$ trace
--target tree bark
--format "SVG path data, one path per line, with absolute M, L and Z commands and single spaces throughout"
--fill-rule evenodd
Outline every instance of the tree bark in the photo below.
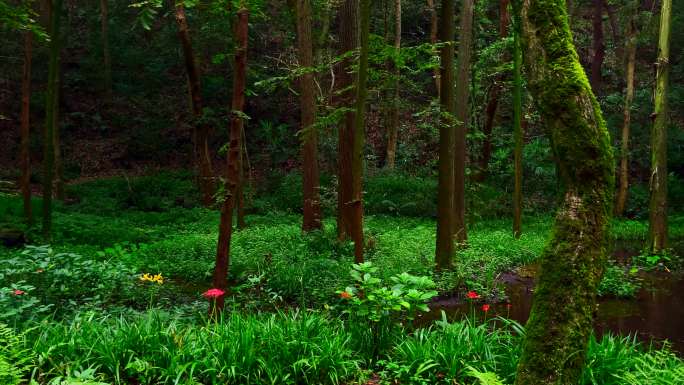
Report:
M 302 230 L 306 232 L 322 228 L 322 218 L 319 192 L 320 188 L 318 160 L 318 137 L 315 122 L 316 105 L 315 94 L 314 73 L 309 70 L 314 66 L 313 49 L 311 5 L 310 0 L 296 0 L 298 54 L 300 67 L 307 68 L 306 73 L 299 78 L 300 95 L 302 152 L 303 199 L 303 217 Z
M 669 60 L 672 0 L 663 0 L 661 6 L 658 56 L 656 64 L 657 71 L 656 78 L 654 122 L 651 131 L 651 169 L 650 192 L 649 237 L 650 242 L 649 249 L 652 253 L 658 253 L 667 248 L 668 240 L 667 195 L 668 188 L 667 183 L 668 174 L 667 167 L 667 128 L 669 122 L 668 115 L 668 88 L 670 64 Z
M 101 22 L 101 35 L 103 50 L 103 57 L 105 84 L 105 93 L 107 98 L 107 102 L 111 102 L 112 92 L 112 70 L 109 44 L 108 23 L 108 0 L 100 0 Z
M 596 293 L 603 273 L 607 252 L 607 235 L 613 198 L 614 168 L 610 139 L 598 103 L 581 65 L 573 43 L 564 0 L 523 0 L 522 17 L 523 44 L 530 91 L 546 126 L 557 162 L 557 168 L 563 197 L 556 215 L 552 238 L 542 255 L 540 272 L 535 289 L 532 311 L 526 327 L 526 333 L 516 379 L 517 385 L 554 384 L 577 384 L 583 370 L 589 336 L 592 332 L 592 316 L 596 306 Z
M 605 49 L 603 27 L 603 0 L 593 0 L 593 16 L 592 20 L 593 34 L 593 49 L 594 53 L 591 68 L 591 83 L 595 94 L 600 94 L 602 83 L 602 68 L 605 55 Z
M 515 20 L 513 36 L 514 40 L 513 59 L 513 81 L 514 85 L 513 94 L 513 119 L 514 153 L 514 182 L 513 205 L 513 234 L 516 239 L 520 237 L 522 233 L 522 182 L 523 166 L 522 162 L 523 148 L 522 105 L 522 63 L 521 30 L 520 8 L 516 5 L 514 6 L 515 14 Z M 515 4 L 520 0 L 513 0 Z
M 202 201 L 205 206 L 209 206 L 213 203 L 214 185 L 213 171 L 208 142 L 209 138 L 209 128 L 206 122 L 203 122 L 203 106 L 200 75 L 200 72 L 193 52 L 189 28 L 183 3 L 176 3 L 176 9 L 175 16 L 178 27 L 178 35 L 183 50 L 193 114 L 193 134 L 195 165 L 199 172 L 199 185 L 202 196 Z
M 473 5 L 473 0 L 463 0 L 460 19 L 460 37 L 458 57 L 458 81 L 456 85 L 456 123 L 454 167 L 454 181 L 455 185 L 454 200 L 455 221 L 453 231 L 456 242 L 460 245 L 464 245 L 467 240 L 467 233 L 465 219 L 465 180 L 466 158 L 466 139 L 469 123 L 469 116 L 470 66 L 472 51 Z
M 43 207 L 42 230 L 45 238 L 49 239 L 51 234 L 52 216 L 52 202 L 54 171 L 54 160 L 55 156 L 54 139 L 54 127 L 57 103 L 59 68 L 59 51 L 60 53 L 59 38 L 60 24 L 62 5 L 62 0 L 52 0 L 50 8 L 50 23 L 49 34 L 51 38 L 50 45 L 48 81 L 46 99 L 46 115 L 43 142 Z
M 454 44 L 455 30 L 454 15 L 455 11 L 454 0 L 443 0 L 442 4 L 440 24 L 440 42 L 445 43 L 441 48 L 440 54 L 441 72 L 440 76 L 441 86 L 440 100 L 441 108 L 438 171 L 438 208 L 437 219 L 436 252 L 435 258 L 437 270 L 447 270 L 452 267 L 454 251 L 453 225 L 455 220 L 454 203 L 454 177 L 455 123 L 454 74 Z
M 20 131 L 21 129 L 20 155 L 21 173 L 20 184 L 22 193 L 24 214 L 28 224 L 33 224 L 33 218 L 31 200 L 31 194 L 30 179 L 31 175 L 30 154 L 30 109 L 31 87 L 32 55 L 32 48 L 33 34 L 30 30 L 24 33 L 24 57 L 22 83 L 22 95 L 21 122 Z
M 232 234 L 232 222 L 233 212 L 237 195 L 237 187 L 239 182 L 241 142 L 242 135 L 241 131 L 245 98 L 247 54 L 248 30 L 248 9 L 240 8 L 237 12 L 237 23 L 235 27 L 235 40 L 237 45 L 235 55 L 231 117 L 229 133 L 229 146 L 227 156 L 227 166 L 226 179 L 220 221 L 216 260 L 212 286 L 227 292 L 227 277 L 230 264 L 230 246 Z M 215 314 L 223 310 L 225 303 L 225 294 L 216 299 L 215 304 L 210 304 L 210 313 Z
M 387 128 L 387 138 L 386 161 L 385 165 L 387 169 L 392 170 L 395 168 L 396 153 L 398 138 L 398 134 L 400 122 L 399 109 L 400 100 L 399 85 L 400 71 L 398 63 L 401 52 L 402 14 L 401 0 L 395 0 L 395 19 L 394 38 L 395 60 L 393 64 L 394 68 L 393 74 L 394 78 L 393 85 L 393 95 L 392 104 L 388 115 Z
M 430 40 L 433 45 L 438 42 L 438 34 L 439 34 L 437 9 L 435 5 L 434 0 L 427 0 L 428 8 L 430 15 Z M 437 98 L 441 100 L 441 69 L 436 67 L 433 71 L 433 75 L 435 83 Z
M 337 104 L 339 108 L 345 108 L 344 118 L 338 129 L 338 193 L 337 234 L 339 240 L 345 240 L 352 236 L 353 211 L 352 206 L 352 150 L 354 139 L 356 117 L 355 116 L 354 103 L 356 93 L 353 72 L 353 60 L 350 56 L 339 62 L 337 78 L 340 91 Z M 339 28 L 340 54 L 345 54 L 357 49 L 359 45 L 359 31 L 358 22 L 359 0 L 345 0 L 340 4 L 339 13 Z
M 626 57 L 626 88 L 623 113 L 623 123 L 621 139 L 620 165 L 619 174 L 619 187 L 615 207 L 615 216 L 621 216 L 624 214 L 628 193 L 629 181 L 629 148 L 631 117 L 631 110 L 633 102 L 634 90 L 637 40 L 636 19 L 635 21 L 637 7 L 635 7 L 628 22 L 625 47 Z
M 371 0 L 360 0 L 360 48 L 358 68 L 356 83 L 356 106 L 352 153 L 352 226 L 352 239 L 354 243 L 355 263 L 362 263 L 364 259 L 363 209 L 363 190 L 364 164 L 363 159 L 365 143 L 365 118 L 366 108 L 369 50 L 370 10 Z

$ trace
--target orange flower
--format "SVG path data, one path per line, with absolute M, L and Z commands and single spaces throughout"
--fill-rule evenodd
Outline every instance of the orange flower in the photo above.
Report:
M 344 291 L 340 293 L 340 297 L 344 299 L 348 299 L 352 298 L 352 294 L 346 291 Z

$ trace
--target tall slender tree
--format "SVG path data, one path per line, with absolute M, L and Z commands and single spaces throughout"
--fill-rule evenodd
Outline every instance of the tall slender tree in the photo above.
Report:
M 514 166 L 513 219 L 513 233 L 516 238 L 520 238 L 522 231 L 522 182 L 523 166 L 522 162 L 523 144 L 522 111 L 522 49 L 520 40 L 521 36 L 520 4 L 520 0 L 513 0 L 514 19 L 513 34 L 513 82 L 514 86 L 513 93 L 513 125 L 514 147 Z
M 443 43 L 440 53 L 441 86 L 440 99 L 441 113 L 439 131 L 438 192 L 438 201 L 436 247 L 435 261 L 437 270 L 445 270 L 451 268 L 453 261 L 454 249 L 453 226 L 455 220 L 454 203 L 454 177 L 455 123 L 454 74 L 454 39 L 455 35 L 454 20 L 455 7 L 453 0 L 442 0 L 440 27 L 440 42 Z
M 101 37 L 103 54 L 104 76 L 105 93 L 107 98 L 107 102 L 111 102 L 112 92 L 112 72 L 111 55 L 109 45 L 109 18 L 108 13 L 109 7 L 108 0 L 100 0 L 101 30 Z
M 428 11 L 430 12 L 430 42 L 435 45 L 438 41 L 439 36 L 439 30 L 438 13 L 435 4 L 435 0 L 427 0 Z M 440 99 L 441 89 L 441 69 L 437 66 L 433 71 L 433 75 L 435 83 L 437 94 L 437 99 Z
M 354 104 L 356 94 L 353 73 L 354 64 L 350 54 L 359 47 L 359 26 L 358 22 L 359 0 L 345 0 L 338 6 L 340 54 L 348 56 L 340 62 L 337 68 L 338 90 L 339 95 L 337 103 L 338 107 L 345 109 L 343 120 L 338 128 L 338 188 L 337 217 L 337 231 L 338 239 L 345 240 L 352 236 L 353 213 L 352 202 L 352 149 L 354 141 L 355 126 L 356 122 Z
M 307 231 L 322 229 L 322 218 L 319 192 L 320 188 L 318 160 L 318 137 L 315 125 L 315 116 L 316 108 L 314 74 L 310 69 L 314 67 L 311 6 L 310 0 L 296 0 L 295 8 L 297 21 L 296 22 L 298 47 L 299 65 L 306 69 L 304 74 L 299 78 L 300 94 L 302 152 L 303 198 L 303 217 L 302 230 Z
M 620 162 L 619 175 L 619 185 L 615 207 L 615 216 L 621 216 L 624 214 L 628 193 L 629 179 L 629 147 L 631 119 L 631 112 L 634 94 L 635 72 L 637 40 L 637 34 L 636 19 L 638 8 L 638 2 L 632 1 L 628 6 L 629 17 L 626 28 L 625 56 L 626 76 L 626 87 L 623 111 L 623 123 L 621 137 Z
M 490 88 L 487 104 L 485 108 L 485 117 L 483 129 L 484 139 L 482 146 L 482 153 L 480 159 L 479 169 L 474 178 L 479 181 L 484 181 L 487 175 L 492 152 L 492 133 L 493 129 L 499 102 L 499 98 L 502 91 L 502 86 L 503 76 L 500 75 L 495 78 L 494 83 Z M 503 39 L 508 36 L 508 30 L 510 22 L 510 17 L 508 9 L 510 0 L 501 0 L 499 4 L 499 36 Z
M 467 240 L 467 234 L 465 218 L 465 178 L 467 150 L 466 139 L 469 123 L 469 115 L 470 73 L 472 50 L 473 16 L 473 0 L 463 0 L 460 18 L 460 36 L 458 56 L 458 80 L 456 84 L 456 121 L 454 180 L 455 185 L 454 198 L 455 221 L 453 231 L 456 242 L 462 246 Z
M 220 220 L 216 259 L 213 280 L 213 287 L 225 291 L 227 290 L 227 277 L 230 264 L 230 246 L 232 234 L 232 219 L 237 197 L 237 188 L 239 181 L 240 158 L 242 133 L 241 132 L 245 99 L 248 32 L 248 10 L 243 4 L 237 12 L 237 21 L 234 34 L 236 43 L 235 60 L 233 79 L 233 89 L 229 135 L 229 143 L 227 155 L 227 171 Z M 224 307 L 224 294 L 216 299 L 216 303 L 211 305 L 210 312 L 220 312 Z
M 669 61 L 672 0 L 663 0 L 661 5 L 658 53 L 656 65 L 657 72 L 656 77 L 654 122 L 651 131 L 651 167 L 650 190 L 649 233 L 649 248 L 651 252 L 658 253 L 667 247 L 668 236 L 667 199 L 668 188 L 667 183 L 668 174 L 667 163 L 667 130 L 669 122 L 668 115 L 668 88 L 670 65 Z
M 602 68 L 605 56 L 605 48 L 603 26 L 603 16 L 604 0 L 592 0 L 593 4 L 592 26 L 593 32 L 593 57 L 591 65 L 591 83 L 595 94 L 600 93 L 602 82 Z
M 402 14 L 402 5 L 401 0 L 394 0 L 394 14 L 395 18 L 394 35 L 394 46 L 393 81 L 393 94 L 390 108 L 387 119 L 386 125 L 387 129 L 386 168 L 392 170 L 395 166 L 396 153 L 400 120 L 399 110 L 400 104 L 400 68 L 398 64 L 401 53 Z
M 62 8 L 62 0 L 51 0 L 50 6 L 49 29 L 50 43 L 48 81 L 46 97 L 46 112 L 45 127 L 43 139 L 43 207 L 42 229 L 43 233 L 46 238 L 50 238 L 52 221 L 52 198 L 53 192 L 55 148 L 54 148 L 55 117 L 57 112 L 59 65 L 60 41 L 59 37 Z
M 529 88 L 546 127 L 556 159 L 559 180 L 563 190 L 554 225 L 553 235 L 541 258 L 541 269 L 535 289 L 532 311 L 527 324 L 522 356 L 519 363 L 515 384 L 578 384 L 583 369 L 596 303 L 596 293 L 603 273 L 607 252 L 607 234 L 612 210 L 614 175 L 614 166 L 610 139 L 601 111 L 574 47 L 564 0 L 523 0 L 522 15 L 523 46 Z
M 364 261 L 363 208 L 363 174 L 364 164 L 363 159 L 365 143 L 365 123 L 369 53 L 370 19 L 371 0 L 360 0 L 360 47 L 356 86 L 355 125 L 354 129 L 352 153 L 352 199 L 351 203 L 352 209 L 352 239 L 354 243 L 355 260 L 358 264 Z
M 24 214 L 28 223 L 33 223 L 30 181 L 31 172 L 30 157 L 30 108 L 31 86 L 33 32 L 27 30 L 24 34 L 24 55 L 22 83 L 21 127 L 20 125 L 21 135 L 20 152 L 21 174 L 20 184 L 22 193 L 23 201 Z
M 214 182 L 211 158 L 209 148 L 209 126 L 203 119 L 203 101 L 201 88 L 200 71 L 193 51 L 189 27 L 183 2 L 180 1 L 175 4 L 175 16 L 178 27 L 178 35 L 183 50 L 185 66 L 187 75 L 189 92 L 192 106 L 194 124 L 193 133 L 193 137 L 195 164 L 198 170 L 199 185 L 202 195 L 203 204 L 207 206 L 213 202 L 214 186 Z

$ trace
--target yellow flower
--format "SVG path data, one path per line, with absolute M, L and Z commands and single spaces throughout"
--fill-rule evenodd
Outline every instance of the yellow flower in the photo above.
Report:
M 155 275 L 151 275 L 147 273 L 143 273 L 139 278 L 140 280 L 144 282 L 146 281 L 160 284 L 160 285 L 164 283 L 164 278 L 161 273 Z

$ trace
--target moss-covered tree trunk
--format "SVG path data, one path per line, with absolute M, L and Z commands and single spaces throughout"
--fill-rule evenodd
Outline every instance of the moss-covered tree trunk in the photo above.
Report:
M 454 166 L 454 208 L 455 214 L 453 230 L 454 238 L 459 245 L 464 245 L 467 240 L 467 232 L 465 218 L 465 179 L 467 151 L 466 140 L 470 117 L 469 112 L 469 98 L 470 90 L 472 45 L 473 23 L 473 0 L 463 0 L 460 18 L 460 36 L 458 56 L 458 81 L 456 85 L 456 124 Z
M 236 42 L 235 61 L 233 79 L 233 89 L 227 158 L 227 165 L 226 180 L 220 220 L 215 267 L 213 277 L 213 287 L 225 291 L 227 290 L 227 278 L 230 261 L 230 246 L 232 234 L 232 223 L 233 213 L 237 198 L 240 170 L 239 172 L 241 147 L 243 111 L 245 100 L 247 53 L 248 31 L 248 9 L 240 8 L 237 13 L 237 22 L 234 33 Z M 219 296 L 215 304 L 210 304 L 210 312 L 220 312 L 224 307 L 224 296 Z
M 445 270 L 451 268 L 453 261 L 454 249 L 453 226 L 455 220 L 454 203 L 454 187 L 455 113 L 454 84 L 454 43 L 455 29 L 454 16 L 455 8 L 453 0 L 442 0 L 440 24 L 440 42 L 445 43 L 441 48 L 440 55 L 441 79 L 440 105 L 441 111 L 439 131 L 438 189 L 437 225 L 435 262 L 437 270 Z
M 670 63 L 669 58 L 672 0 L 662 0 L 658 51 L 655 97 L 655 117 L 651 132 L 651 167 L 650 190 L 649 237 L 649 248 L 652 253 L 658 253 L 667 247 L 668 229 L 667 206 L 667 193 L 668 189 L 667 182 L 668 173 L 667 168 L 667 147 L 668 105 L 668 87 Z
M 356 91 L 355 122 L 352 152 L 352 199 L 351 203 L 352 209 L 352 239 L 354 243 L 355 263 L 361 263 L 364 259 L 363 206 L 364 149 L 365 145 L 365 124 L 369 52 L 370 24 L 370 16 L 371 0 L 360 0 L 359 4 L 360 8 L 359 30 L 360 42 L 359 60 L 356 81 Z
M 302 151 L 303 199 L 303 214 L 302 231 L 309 231 L 322 229 L 322 218 L 319 192 L 320 188 L 318 158 L 318 134 L 315 125 L 315 117 L 316 109 L 314 73 L 308 70 L 299 78 L 300 94 L 300 103 Z M 312 26 L 312 12 L 310 0 L 297 0 L 295 8 L 297 21 L 296 22 L 299 66 L 310 69 L 314 66 Z
M 30 178 L 31 174 L 30 159 L 30 109 L 31 87 L 32 56 L 33 34 L 31 31 L 24 32 L 24 56 L 22 82 L 22 94 L 20 135 L 21 139 L 20 146 L 20 164 L 21 170 L 20 185 L 22 193 L 24 214 L 28 223 L 33 223 L 33 218 L 31 200 Z
M 338 79 L 339 95 L 336 103 L 337 107 L 346 109 L 343 119 L 338 128 L 338 177 L 337 230 L 338 240 L 345 240 L 352 236 L 353 211 L 352 206 L 352 150 L 356 123 L 354 103 L 356 93 L 353 72 L 353 61 L 352 57 L 347 57 L 338 64 L 336 78 Z M 339 6 L 338 12 L 339 18 L 339 28 L 340 54 L 345 55 L 357 49 L 359 45 L 359 31 L 358 22 L 359 0 L 344 0 Z
M 626 30 L 626 37 L 625 50 L 626 56 L 625 60 L 626 70 L 626 87 L 623 111 L 623 123 L 621 135 L 620 163 L 619 174 L 619 185 L 614 212 L 616 216 L 623 216 L 628 195 L 629 179 L 629 147 L 631 119 L 631 111 L 634 94 L 635 70 L 637 41 L 636 14 L 638 7 L 637 3 L 632 1 L 629 18 Z
M 202 201 L 205 206 L 211 205 L 213 201 L 214 187 L 214 182 L 211 158 L 208 145 L 209 137 L 209 127 L 203 120 L 203 105 L 200 76 L 200 72 L 195 57 L 192 46 L 189 27 L 186 16 L 185 8 L 182 2 L 176 3 L 175 16 L 178 27 L 178 35 L 183 51 L 184 61 L 188 82 L 188 88 L 190 96 L 193 115 L 193 138 L 195 166 L 198 171 L 199 185 L 202 196 Z
M 519 238 L 522 232 L 522 188 L 523 166 L 522 161 L 523 147 L 522 108 L 522 52 L 521 41 L 520 0 L 513 0 L 514 21 L 513 28 L 513 118 L 514 154 L 514 181 L 513 204 L 513 233 L 514 237 Z
M 51 38 L 50 45 L 48 77 L 48 81 L 46 97 L 46 112 L 45 127 L 43 139 L 43 208 L 42 229 L 44 237 L 49 238 L 51 233 L 52 217 L 52 203 L 54 172 L 54 159 L 55 155 L 54 140 L 54 126 L 57 105 L 58 89 L 59 63 L 59 51 L 60 53 L 59 39 L 62 4 L 62 0 L 52 0 L 50 8 L 50 21 L 49 34 Z
M 527 324 L 523 352 L 519 363 L 516 385 L 551 384 L 577 384 L 583 368 L 589 336 L 592 331 L 592 317 L 596 304 L 596 292 L 602 276 L 607 253 L 606 242 L 613 195 L 614 169 L 610 140 L 600 109 L 574 47 L 564 0 L 523 0 L 522 21 L 524 56 L 531 92 L 548 132 L 555 157 L 562 191 L 560 206 L 556 215 L 552 239 L 542 254 L 540 274 L 535 289 L 533 307 Z

